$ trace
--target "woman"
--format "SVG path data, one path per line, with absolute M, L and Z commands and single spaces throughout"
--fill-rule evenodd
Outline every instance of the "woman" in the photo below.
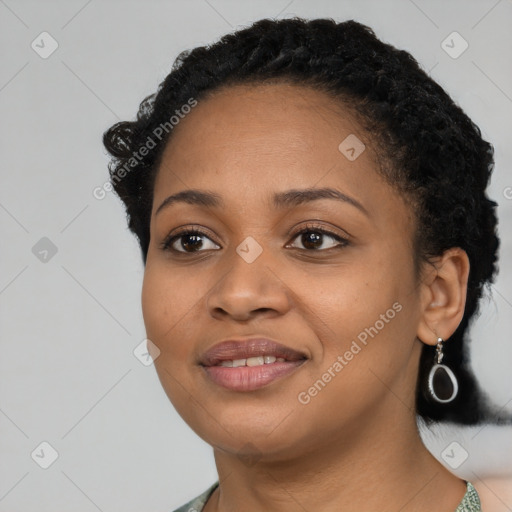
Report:
M 211 45 L 181 54 L 159 90 L 142 102 L 136 121 L 117 123 L 103 135 L 111 156 L 111 181 L 126 206 L 130 227 L 140 242 L 145 268 L 142 298 L 143 315 L 159 378 L 171 402 L 190 427 L 213 447 L 219 481 L 178 511 L 432 511 L 480 511 L 480 500 L 472 484 L 451 473 L 431 455 L 420 438 L 415 418 L 473 424 L 485 412 L 478 387 L 466 365 L 464 342 L 469 320 L 474 316 L 483 287 L 494 279 L 497 251 L 495 204 L 484 193 L 493 167 L 493 151 L 474 124 L 408 54 L 378 40 L 370 29 L 351 20 L 340 24 L 328 19 L 308 20 L 262 20 Z

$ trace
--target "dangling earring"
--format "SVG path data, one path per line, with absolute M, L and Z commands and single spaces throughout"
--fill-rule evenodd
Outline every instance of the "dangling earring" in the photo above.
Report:
M 442 347 L 443 339 L 438 337 L 437 341 L 435 361 L 436 361 L 430 371 L 428 379 L 428 388 L 433 399 L 440 403 L 447 403 L 452 401 L 456 396 L 458 392 L 458 382 L 456 377 L 452 370 L 445 365 L 441 363 L 444 356 Z

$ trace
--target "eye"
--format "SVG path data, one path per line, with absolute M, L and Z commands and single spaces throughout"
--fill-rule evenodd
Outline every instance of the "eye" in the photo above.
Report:
M 186 253 L 201 252 L 201 249 L 215 249 L 220 247 L 212 241 L 206 234 L 196 229 L 189 229 L 177 234 L 175 234 L 165 239 L 161 246 L 163 250 L 171 250 L 175 252 Z M 210 243 L 210 247 L 208 247 L 208 242 Z
M 313 250 L 325 250 L 344 247 L 349 243 L 347 239 L 325 229 L 326 228 L 311 225 L 294 234 L 294 239 L 296 239 L 300 236 L 300 241 L 305 249 L 309 251 Z M 338 243 L 330 244 L 326 247 L 324 244 L 326 238 Z
M 188 228 L 169 236 L 162 242 L 161 247 L 163 251 L 171 251 L 176 253 L 189 254 L 206 250 L 219 249 L 220 247 L 214 242 L 201 230 Z M 297 247 L 289 243 L 286 247 L 293 247 L 305 250 L 309 252 L 314 251 L 320 251 L 344 247 L 349 244 L 348 239 L 316 225 L 308 225 L 293 235 L 293 240 L 297 239 L 300 235 L 300 241 L 303 247 Z M 330 239 L 331 243 L 325 246 L 326 239 Z

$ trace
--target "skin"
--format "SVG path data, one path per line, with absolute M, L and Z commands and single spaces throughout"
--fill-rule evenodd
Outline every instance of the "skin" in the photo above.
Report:
M 142 292 L 143 313 L 148 337 L 161 351 L 154 363 L 164 390 L 181 416 L 199 436 L 213 447 L 220 483 L 205 507 L 205 512 L 245 510 L 270 512 L 315 510 L 352 512 L 364 510 L 453 512 L 465 493 L 465 483 L 442 466 L 423 445 L 415 423 L 414 392 L 422 343 L 435 345 L 438 335 L 447 340 L 462 319 L 469 265 L 466 253 L 455 247 L 429 265 L 423 265 L 421 275 L 415 274 L 412 242 L 415 225 L 414 212 L 403 196 L 380 177 L 371 137 L 365 133 L 347 108 L 322 92 L 293 84 L 277 84 L 235 86 L 215 92 L 200 102 L 174 130 L 166 148 L 155 183 L 150 242 Z M 252 392 L 234 392 L 214 384 L 197 363 L 199 356 L 218 342 L 238 336 L 266 336 L 307 354 L 308 361 L 290 375 Z M 397 302 L 403 307 L 308 404 L 299 403 L 298 394 L 308 390 L 349 347 L 364 329 L 374 325 Z M 365 212 L 347 202 L 323 199 L 288 208 L 275 209 L 269 199 L 277 192 L 311 187 L 333 187 L 362 204 Z M 176 253 L 162 249 L 161 243 L 181 225 L 206 231 L 200 252 Z M 175 203 L 155 213 L 167 196 L 188 189 L 208 190 L 220 194 L 225 204 L 222 208 Z M 303 236 L 293 234 L 310 224 L 349 239 L 344 245 L 324 234 L 319 249 L 306 248 Z M 367 147 L 356 160 L 350 162 L 337 147 L 350 134 L 355 134 Z M 253 263 L 247 262 L 234 250 L 250 235 L 264 250 Z M 181 238 L 173 246 L 184 252 Z
M 512 504 L 512 477 L 507 477 L 491 477 L 485 478 L 474 483 L 475 488 L 479 494 L 482 506 L 482 510 L 488 510 L 494 512 L 510 512 L 510 504 Z

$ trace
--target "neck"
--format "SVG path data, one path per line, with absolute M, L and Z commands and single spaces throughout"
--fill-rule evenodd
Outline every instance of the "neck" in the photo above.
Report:
M 383 414 L 382 407 L 380 411 L 374 411 L 355 428 L 345 430 L 336 438 L 319 440 L 309 452 L 269 459 L 243 458 L 215 448 L 214 452 L 220 484 L 205 507 L 205 512 L 227 512 L 239 510 L 263 511 L 267 512 L 317 510 L 325 512 L 358 512 L 365 510 L 425 512 L 435 510 L 453 512 L 461 500 L 466 490 L 464 482 L 444 468 L 425 447 L 418 432 L 414 415 L 407 412 L 406 421 L 399 421 L 397 414 Z M 395 399 L 396 413 L 404 417 L 404 404 Z

